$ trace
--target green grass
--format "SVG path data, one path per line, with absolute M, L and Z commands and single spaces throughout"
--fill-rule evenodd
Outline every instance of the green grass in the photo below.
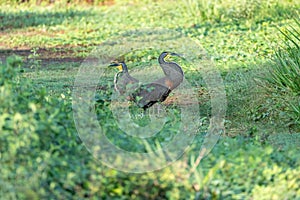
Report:
M 76 5 L 58 1 L 54 4 L 39 6 L 32 3 L 20 5 L 16 4 L 8 5 L 4 3 L 0 5 L 0 43 L 0 59 L 5 60 L 9 55 L 18 54 L 23 58 L 24 64 L 19 68 L 15 66 L 23 79 L 33 81 L 29 84 L 18 85 L 20 79 L 10 77 L 9 67 L 2 67 L 0 83 L 0 98 L 5 103 L 0 105 L 0 109 L 6 115 L 0 115 L 1 146 L 0 152 L 5 161 L 1 162 L 2 169 L 0 185 L 7 185 L 0 188 L 0 194 L 17 195 L 21 199 L 59 198 L 78 199 L 278 199 L 286 198 L 295 199 L 299 197 L 299 131 L 299 87 L 296 81 L 299 77 L 297 61 L 299 54 L 295 53 L 300 36 L 293 36 L 296 23 L 289 17 L 297 15 L 299 2 L 295 0 L 288 1 L 270 0 L 256 1 L 221 0 L 199 1 L 194 0 L 172 1 L 117 1 L 111 6 Z M 199 96 L 201 116 L 204 126 L 197 132 L 192 149 L 173 165 L 158 172 L 139 175 L 129 174 L 110 169 L 94 160 L 77 137 L 71 109 L 71 96 L 75 77 L 81 64 L 94 48 L 113 38 L 119 38 L 129 33 L 137 33 L 139 29 L 150 30 L 159 27 L 182 33 L 201 45 L 221 73 L 225 85 L 228 104 L 226 122 L 226 131 L 211 153 L 203 160 L 195 173 L 189 176 L 189 170 L 197 156 L 209 122 L 210 112 L 209 92 L 201 74 L 186 63 L 179 60 L 183 66 L 186 77 Z M 100 125 L 108 130 L 108 137 L 112 143 L 124 149 L 139 152 L 147 152 L 147 146 L 135 138 L 128 137 L 117 127 L 108 106 L 111 96 L 114 71 L 107 70 L 99 82 L 95 105 Z M 123 56 L 131 72 L 141 73 L 151 64 L 157 65 L 156 55 L 167 49 L 148 49 L 129 53 Z M 160 134 L 153 140 L 148 140 L 150 148 L 155 149 L 157 140 L 164 144 L 173 137 L 174 129 L 178 130 L 177 124 L 178 116 L 177 107 L 169 107 L 171 115 L 164 132 Z M 270 78 L 270 69 L 275 70 L 274 85 L 264 81 L 260 78 Z M 19 126 L 17 113 L 21 113 L 23 122 Z M 30 115 L 33 103 L 37 109 L 36 114 Z M 294 74 L 281 72 L 284 70 L 290 72 L 290 67 L 294 67 Z M 24 130 L 24 135 L 16 135 L 16 130 Z M 28 177 L 32 177 L 30 184 L 23 185 Z M 274 47 L 286 47 L 274 53 Z M 290 39 L 295 43 L 286 42 L 283 37 Z M 176 39 L 172 40 L 176 44 Z

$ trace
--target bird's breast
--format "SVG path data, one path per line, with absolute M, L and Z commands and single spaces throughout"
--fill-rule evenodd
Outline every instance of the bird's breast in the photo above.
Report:
M 173 81 L 169 80 L 171 79 L 167 79 L 165 80 L 165 84 L 169 89 L 173 88 L 174 84 Z

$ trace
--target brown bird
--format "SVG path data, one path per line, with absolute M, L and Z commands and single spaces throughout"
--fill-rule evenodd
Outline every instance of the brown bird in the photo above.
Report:
M 133 100 L 137 105 L 145 110 L 153 105 L 158 102 L 163 102 L 168 97 L 172 90 L 179 86 L 183 80 L 184 74 L 181 67 L 177 63 L 173 62 L 169 62 L 164 59 L 174 56 L 179 56 L 178 54 L 169 52 L 164 52 L 159 55 L 158 61 L 165 75 L 165 76 L 151 83 L 144 84 L 139 87 L 138 86 L 139 81 L 129 75 L 127 67 L 125 63 L 116 63 L 109 66 L 118 66 L 121 71 L 116 74 L 114 82 L 115 88 L 120 94 L 126 93 L 128 85 L 131 84 L 134 86 L 130 88 L 134 91 L 129 93 L 129 100 Z

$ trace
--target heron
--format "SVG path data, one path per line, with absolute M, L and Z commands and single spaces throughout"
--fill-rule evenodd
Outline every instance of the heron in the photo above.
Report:
M 139 81 L 131 76 L 129 75 L 127 67 L 125 63 L 116 63 L 109 66 L 117 66 L 121 71 L 116 74 L 114 82 L 115 88 L 121 94 L 126 93 L 126 89 L 128 84 L 135 84 L 134 90 L 130 90 L 134 92 L 129 92 L 129 97 L 128 99 L 133 101 L 141 108 L 145 110 L 152 106 L 156 103 L 165 101 L 171 92 L 173 90 L 179 86 L 183 80 L 184 74 L 182 69 L 177 63 L 170 61 L 164 60 L 173 57 L 171 56 L 176 56 L 181 57 L 180 55 L 175 53 L 169 52 L 162 52 L 158 59 L 159 64 L 163 71 L 165 76 L 156 80 L 156 81 L 147 84 L 143 84 L 138 86 Z
M 120 95 L 124 95 L 128 93 L 129 88 L 133 90 L 138 85 L 139 81 L 135 78 L 130 75 L 128 71 L 127 64 L 126 66 L 125 62 L 122 62 L 118 63 L 113 63 L 108 66 L 113 67 L 117 67 L 117 68 L 119 71 L 115 74 L 114 79 L 114 88 L 118 93 Z M 131 97 L 129 96 L 126 97 L 129 101 Z
M 152 106 L 156 103 L 165 101 L 171 92 L 173 90 L 179 86 L 183 80 L 184 74 L 182 69 L 177 63 L 170 61 L 164 60 L 173 57 L 171 56 L 175 56 L 182 57 L 176 53 L 168 52 L 164 52 L 159 55 L 158 61 L 163 71 L 165 76 L 151 83 L 145 84 L 140 87 L 134 91 L 131 95 L 133 99 L 137 104 L 137 105 L 145 110 Z

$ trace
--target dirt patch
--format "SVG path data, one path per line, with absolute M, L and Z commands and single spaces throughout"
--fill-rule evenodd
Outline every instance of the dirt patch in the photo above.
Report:
M 81 57 L 72 56 L 76 53 L 75 52 L 69 48 L 59 48 L 41 49 L 37 49 L 35 53 L 37 55 L 35 58 L 32 57 L 33 53 L 34 55 L 34 51 L 33 49 L 25 48 L 19 49 L 16 48 L 12 49 L 0 49 L 0 59 L 2 62 L 6 62 L 6 58 L 13 55 L 17 55 L 23 57 L 25 66 L 33 60 L 36 59 L 36 60 L 40 60 L 43 64 L 45 64 L 53 62 L 59 63 L 74 62 L 81 62 L 85 59 Z

